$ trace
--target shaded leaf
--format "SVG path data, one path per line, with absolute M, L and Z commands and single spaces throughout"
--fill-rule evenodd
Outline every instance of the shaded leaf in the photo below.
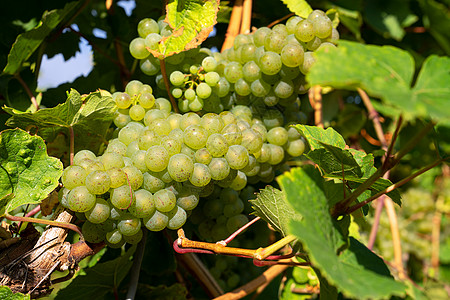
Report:
M 173 0 L 168 3 L 166 7 L 166 17 L 165 21 L 172 29 L 172 34 L 166 37 L 163 37 L 159 44 L 159 50 L 149 50 L 154 56 L 161 59 L 183 51 L 195 48 L 201 44 L 209 35 L 217 21 L 217 14 L 219 7 L 219 0 L 184 0 L 186 1 Z
M 448 4 L 446 5 L 433 0 L 420 0 L 419 2 L 422 9 L 425 15 L 423 22 L 425 26 L 430 32 L 435 39 L 444 50 L 448 56 L 450 53 L 450 12 Z
M 286 4 L 289 10 L 299 16 L 303 18 L 307 18 L 308 16 L 312 11 L 312 9 L 308 2 L 304 0 L 282 0 L 283 3 Z
M 305 168 L 296 168 L 278 177 L 277 179 L 288 201 L 297 212 L 303 216 L 302 221 L 292 220 L 289 225 L 289 232 L 297 237 L 307 251 L 312 264 L 329 283 L 336 286 L 345 296 L 360 299 L 377 299 L 386 298 L 392 295 L 397 295 L 401 296 L 405 294 L 405 284 L 397 282 L 391 277 L 388 269 L 381 258 L 376 255 L 359 242 L 353 238 L 346 239 L 343 235 L 339 226 L 329 213 L 329 206 L 323 190 L 323 180 L 317 170 L 309 166 Z M 302 197 L 297 196 L 301 190 Z
M 17 293 L 13 293 L 9 287 L 5 286 L 0 286 L 0 299 L 5 300 L 28 300 L 30 299 L 30 295 L 28 294 Z
M 289 221 L 293 219 L 297 220 L 301 219 L 301 216 L 295 212 L 289 204 L 285 201 L 283 193 L 279 190 L 272 187 L 273 186 L 268 186 L 258 194 L 256 199 L 248 201 L 251 203 L 256 215 L 260 217 L 271 225 L 275 229 L 280 232 L 284 236 L 288 235 L 287 228 Z
M 48 156 L 46 150 L 46 146 L 42 138 L 30 135 L 26 132 L 20 129 L 8 129 L 0 133 L 0 200 L 0 216 L 24 204 L 37 204 L 41 201 L 46 198 L 48 194 L 58 186 L 58 182 L 63 170 L 63 165 L 58 159 Z
M 156 286 L 156 287 L 143 284 L 139 284 L 137 292 L 136 299 L 147 299 L 170 300 L 182 300 L 186 299 L 188 293 L 185 286 L 181 284 L 177 283 L 170 286 L 166 286 L 162 285 Z
M 102 263 L 98 263 L 93 267 L 84 269 L 86 275 L 79 275 L 73 280 L 69 286 L 59 291 L 55 299 L 71 299 L 73 300 L 100 299 L 108 293 L 111 292 L 118 287 L 129 271 L 132 265 L 130 258 L 134 253 L 136 249 L 136 246 L 132 246 L 125 254 L 113 260 Z
M 380 98 L 386 106 L 395 108 L 382 111 L 391 116 L 396 116 L 400 110 L 407 119 L 430 116 L 437 121 L 450 121 L 450 111 L 443 109 L 450 97 L 450 57 L 438 57 L 434 55 L 426 59 L 420 72 L 415 86 L 411 88 L 412 79 L 414 75 L 414 62 L 412 56 L 407 52 L 391 46 L 385 46 L 363 45 L 355 42 L 341 41 L 339 47 L 316 51 L 316 61 L 307 76 L 308 83 L 315 85 L 331 86 L 336 88 L 353 90 L 359 87 L 366 91 L 369 95 Z
M 16 73 L 22 65 L 34 52 L 41 44 L 48 35 L 69 15 L 75 12 L 76 8 L 83 3 L 75 1 L 69 3 L 62 9 L 53 10 L 49 12 L 45 12 L 39 24 L 33 29 L 19 35 L 14 43 L 8 56 L 8 62 L 3 71 L 3 72 L 11 75 Z
M 7 126 L 15 126 L 23 128 L 36 127 L 38 134 L 48 141 L 53 141 L 56 137 L 58 133 L 62 132 L 69 136 L 69 128 L 72 127 L 75 135 L 75 150 L 88 149 L 97 152 L 99 146 L 102 142 L 111 123 L 116 110 L 116 106 L 110 95 L 102 95 L 102 92 L 95 92 L 83 97 L 75 90 L 72 89 L 68 95 L 66 102 L 55 106 L 57 107 L 41 109 L 35 113 L 27 112 L 22 112 L 6 107 L 2 108 L 7 112 L 13 116 L 7 122 Z

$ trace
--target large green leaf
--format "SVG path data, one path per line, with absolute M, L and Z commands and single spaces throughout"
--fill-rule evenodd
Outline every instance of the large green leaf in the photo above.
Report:
M 283 194 L 280 190 L 276 189 L 271 186 L 269 186 L 262 190 L 258 193 L 257 198 L 253 200 L 248 200 L 252 205 L 253 209 L 255 210 L 255 214 L 267 222 L 284 236 L 288 235 L 288 224 L 291 219 L 300 220 L 301 216 L 295 212 L 292 208 L 286 201 Z
M 98 263 L 93 267 L 84 269 L 86 275 L 79 275 L 73 280 L 69 286 L 59 291 L 55 300 L 62 299 L 82 300 L 91 299 L 102 299 L 106 294 L 111 292 L 117 288 L 128 273 L 132 265 L 130 258 L 134 253 L 137 247 L 134 245 L 123 255 L 113 260 L 102 263 Z
M 9 287 L 5 286 L 0 286 L 0 299 L 5 300 L 28 300 L 30 299 L 30 295 L 28 294 L 17 293 L 13 293 Z
M 0 133 L 0 216 L 7 212 L 25 204 L 36 204 L 43 200 L 54 189 L 58 186 L 58 180 L 62 174 L 63 168 L 61 161 L 47 155 L 45 142 L 38 136 L 32 136 L 20 129 L 8 129 Z
M 304 0 L 282 0 L 283 3 L 286 4 L 289 10 L 299 16 L 305 18 L 307 18 L 310 13 L 312 12 L 312 9 L 308 2 Z
M 425 60 L 415 86 L 411 87 L 412 79 L 414 75 L 414 62 L 412 56 L 407 52 L 391 46 L 385 46 L 363 45 L 355 42 L 341 41 L 337 48 L 330 48 L 317 51 L 316 61 L 307 76 L 308 83 L 315 85 L 331 86 L 336 88 L 352 90 L 358 88 L 365 90 L 369 95 L 380 98 L 386 106 L 395 108 L 383 110 L 384 113 L 395 116 L 401 111 L 407 119 L 418 117 L 431 117 L 438 121 L 450 121 L 450 111 L 442 108 L 446 106 L 450 97 L 450 57 L 431 56 Z
M 36 127 L 38 134 L 48 141 L 52 141 L 58 133 L 62 132 L 69 137 L 69 128 L 72 127 L 75 135 L 75 150 L 90 149 L 96 152 L 100 144 L 104 138 L 111 123 L 116 110 L 116 106 L 110 95 L 104 95 L 100 92 L 95 92 L 83 97 L 76 91 L 72 89 L 68 95 L 66 102 L 55 106 L 57 107 L 41 109 L 35 113 L 27 112 L 21 112 L 8 107 L 2 108 L 7 112 L 13 116 L 7 122 L 7 126 L 15 126 L 23 128 Z
M 403 283 L 397 282 L 390 276 L 389 271 L 381 258 L 376 255 L 355 239 L 350 238 L 348 243 L 336 221 L 331 216 L 329 212 L 330 208 L 323 187 L 323 180 L 317 170 L 309 166 L 305 168 L 296 168 L 278 177 L 278 181 L 288 201 L 297 212 L 303 217 L 301 221 L 291 220 L 289 228 L 289 233 L 297 237 L 307 251 L 312 264 L 329 283 L 336 286 L 342 293 L 348 297 L 360 299 L 376 299 L 387 298 L 393 295 L 404 296 L 406 287 Z M 300 191 L 302 196 L 298 197 Z
M 21 34 L 18 36 L 8 56 L 8 62 L 3 72 L 7 74 L 14 74 L 19 70 L 22 65 L 34 52 L 41 44 L 48 35 L 69 15 L 75 12 L 75 10 L 83 1 L 75 1 L 69 3 L 62 9 L 53 10 L 45 13 L 42 17 L 41 21 L 36 27 L 31 30 Z
M 201 44 L 209 35 L 217 21 L 217 14 L 219 7 L 219 0 L 173 0 L 168 2 L 166 9 L 166 21 L 173 30 L 171 35 L 162 38 L 157 51 L 153 50 L 149 50 L 154 56 L 161 59 L 183 51 L 195 48 Z

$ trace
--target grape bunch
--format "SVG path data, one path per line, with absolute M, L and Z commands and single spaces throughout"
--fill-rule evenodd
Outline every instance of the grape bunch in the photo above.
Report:
M 112 95 L 118 109 L 114 122 L 116 129 L 103 154 L 98 156 L 88 150 L 76 152 L 72 165 L 65 169 L 62 176 L 61 203 L 67 208 L 77 213 L 80 218 L 87 219 L 81 229 L 87 241 L 94 242 L 105 241 L 114 248 L 127 243 L 137 243 L 142 237 L 141 226 L 155 232 L 165 228 L 178 230 L 185 222 L 187 217 L 198 204 L 200 197 L 206 197 L 218 192 L 218 187 L 225 189 L 226 204 L 223 211 L 228 229 L 237 229 L 248 220 L 242 213 L 243 204 L 235 195 L 250 182 L 272 182 L 276 170 L 287 158 L 302 155 L 305 145 L 295 128 L 284 128 L 282 114 L 269 115 L 263 120 L 254 118 L 250 108 L 238 105 L 219 114 L 207 113 L 202 116 L 192 112 L 181 114 L 172 112 L 171 102 L 164 98 L 154 98 L 152 87 L 134 79 L 128 83 L 124 92 L 117 92 Z
M 261 112 L 267 107 L 282 106 L 287 113 L 298 112 L 298 95 L 306 92 L 308 88 L 304 78 L 314 62 L 313 52 L 323 47 L 334 47 L 339 38 L 339 34 L 326 14 L 319 10 L 314 10 L 306 19 L 296 16 L 291 17 L 286 24 L 277 24 L 271 29 L 263 26 L 250 34 L 240 34 L 235 39 L 233 47 L 220 53 L 204 48 L 192 49 L 166 58 L 168 79 L 170 83 L 170 91 L 166 91 L 178 99 L 178 106 L 182 112 L 193 111 L 219 112 L 230 109 L 235 105 L 245 105 L 251 107 L 253 111 Z M 141 70 L 148 75 L 156 75 L 156 83 L 160 89 L 165 90 L 158 60 L 146 49 L 156 49 L 163 33 L 167 34 L 168 25 L 162 21 L 157 22 L 149 18 L 141 20 L 138 26 L 139 37 L 133 40 L 130 46 L 130 52 L 140 63 Z M 294 114 L 292 121 L 299 121 Z

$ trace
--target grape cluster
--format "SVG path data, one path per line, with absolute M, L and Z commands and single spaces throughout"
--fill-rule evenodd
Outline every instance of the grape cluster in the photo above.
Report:
M 241 34 L 236 37 L 233 47 L 220 53 L 214 53 L 205 48 L 192 49 L 166 58 L 167 72 L 171 86 L 169 91 L 178 101 L 178 106 L 182 112 L 193 111 L 220 112 L 226 109 L 230 109 L 235 105 L 245 105 L 251 107 L 254 112 L 261 112 L 268 107 L 272 108 L 278 104 L 291 114 L 299 110 L 296 104 L 298 94 L 306 93 L 305 75 L 314 63 L 313 52 L 324 47 L 335 47 L 339 34 L 326 14 L 319 10 L 314 10 L 306 19 L 296 16 L 291 17 L 286 24 L 277 24 L 272 29 L 263 27 L 248 35 Z M 147 49 L 155 49 L 161 38 L 160 32 L 169 26 L 162 21 L 157 22 L 148 18 L 142 20 L 138 26 L 139 37 L 130 44 L 130 53 L 139 60 L 141 69 L 146 75 L 156 75 L 156 82 L 159 88 L 165 90 L 158 60 Z M 295 116 L 291 119 L 298 122 Z M 145 46 L 136 47 L 137 44 Z
M 275 170 L 290 156 L 300 156 L 306 146 L 295 129 L 283 127 L 282 115 L 278 114 L 263 120 L 254 118 L 250 108 L 238 105 L 219 114 L 207 113 L 201 116 L 192 112 L 181 114 L 172 112 L 171 102 L 164 98 L 155 98 L 151 87 L 139 81 L 133 80 L 128 83 L 124 92 L 117 92 L 111 95 L 118 108 L 114 123 L 117 128 L 102 155 L 97 157 L 92 151 L 84 150 L 75 154 L 73 164 L 65 169 L 62 176 L 62 204 L 86 219 L 82 229 L 87 241 L 96 242 L 104 240 L 111 246 L 121 246 L 124 242 L 137 243 L 142 236 L 142 225 L 153 232 L 166 228 L 177 229 L 184 224 L 188 215 L 199 204 L 199 198 L 217 194 L 218 187 L 223 188 L 223 208 L 225 227 L 233 231 L 247 222 L 247 218 L 242 214 L 243 202 L 237 196 L 237 191 L 242 190 L 249 182 L 272 182 Z

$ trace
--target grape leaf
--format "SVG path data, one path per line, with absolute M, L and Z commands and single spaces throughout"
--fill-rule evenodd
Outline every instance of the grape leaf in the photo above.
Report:
M 24 204 L 36 204 L 46 198 L 48 194 L 58 186 L 58 182 L 63 170 L 63 166 L 60 160 L 48 156 L 46 150 L 46 146 L 42 138 L 30 135 L 26 132 L 20 129 L 9 129 L 0 133 L 0 216 Z
M 183 51 L 195 48 L 201 44 L 209 35 L 217 21 L 217 14 L 219 7 L 219 0 L 173 0 L 168 2 L 166 9 L 166 15 L 165 22 L 168 23 L 172 30 L 172 34 L 161 39 L 158 50 L 149 50 L 154 56 L 161 59 Z
M 309 14 L 313 11 L 311 7 L 306 0 L 282 0 L 283 3 L 286 4 L 289 10 L 299 16 L 303 18 L 307 18 Z
M 275 229 L 280 232 L 284 236 L 288 235 L 287 228 L 289 221 L 293 219 L 300 220 L 301 216 L 295 213 L 291 206 L 285 201 L 283 193 L 279 190 L 272 187 L 272 186 L 268 186 L 263 190 L 258 193 L 257 198 L 253 200 L 248 200 L 252 204 L 252 208 L 255 210 L 255 214 L 267 222 Z
M 448 3 L 446 5 L 433 0 L 420 0 L 419 2 L 423 12 L 426 16 L 422 19 L 425 26 L 438 43 L 443 48 L 447 55 L 450 55 L 450 17 Z
M 117 288 L 128 273 L 132 265 L 130 258 L 134 253 L 136 249 L 136 245 L 134 245 L 123 255 L 109 261 L 102 263 L 98 263 L 93 267 L 84 269 L 86 275 L 80 275 L 73 279 L 70 285 L 59 291 L 55 299 L 57 300 L 62 299 L 82 300 L 89 299 L 102 299 L 106 294 L 111 292 Z
M 102 92 L 95 92 L 83 97 L 75 90 L 73 89 L 68 93 L 68 97 L 65 103 L 60 104 L 55 107 L 41 109 L 34 113 L 28 112 L 21 112 L 8 107 L 3 108 L 6 112 L 12 115 L 6 124 L 13 127 L 28 128 L 32 126 L 38 129 L 37 133 L 43 138 L 50 142 L 54 140 L 58 133 L 62 132 L 69 137 L 69 128 L 72 127 L 75 135 L 75 150 L 88 149 L 97 152 L 100 144 L 103 140 L 112 121 L 116 108 L 115 104 L 110 95 L 102 95 Z
M 352 237 L 348 240 L 344 237 L 338 223 L 331 217 L 329 204 L 324 192 L 323 181 L 318 170 L 314 169 L 312 165 L 304 168 L 295 168 L 277 178 L 288 202 L 292 205 L 293 209 L 303 217 L 301 221 L 293 220 L 289 223 L 289 233 L 297 237 L 307 251 L 312 264 L 329 283 L 338 287 L 346 297 L 361 299 L 374 299 L 387 298 L 392 295 L 404 295 L 406 286 L 402 283 L 397 282 L 390 276 L 389 271 L 381 258 L 376 255 Z M 301 190 L 301 197 L 298 196 Z
M 391 46 L 385 46 L 363 45 L 358 43 L 340 40 L 338 48 L 332 48 L 316 51 L 316 61 L 307 76 L 308 82 L 313 85 L 331 86 L 335 88 L 354 90 L 359 87 L 366 91 L 370 95 L 381 99 L 385 105 L 395 108 L 383 111 L 386 115 L 395 116 L 401 111 L 406 119 L 410 119 L 418 117 L 431 117 L 438 121 L 450 121 L 450 111 L 442 108 L 446 106 L 450 97 L 450 58 L 433 55 L 426 59 L 418 76 L 415 86 L 411 87 L 412 80 L 414 75 L 414 60 L 408 52 Z
M 14 74 L 19 70 L 22 65 L 34 52 L 41 44 L 48 35 L 64 20 L 71 14 L 75 13 L 77 7 L 78 7 L 83 3 L 78 1 L 67 3 L 64 8 L 50 11 L 43 14 L 41 21 L 36 27 L 29 31 L 23 33 L 19 35 L 14 43 L 8 56 L 8 61 L 3 71 L 5 74 Z
M 28 300 L 30 299 L 30 295 L 28 294 L 17 293 L 13 293 L 9 287 L 5 286 L 0 286 L 0 299 L 7 300 Z

